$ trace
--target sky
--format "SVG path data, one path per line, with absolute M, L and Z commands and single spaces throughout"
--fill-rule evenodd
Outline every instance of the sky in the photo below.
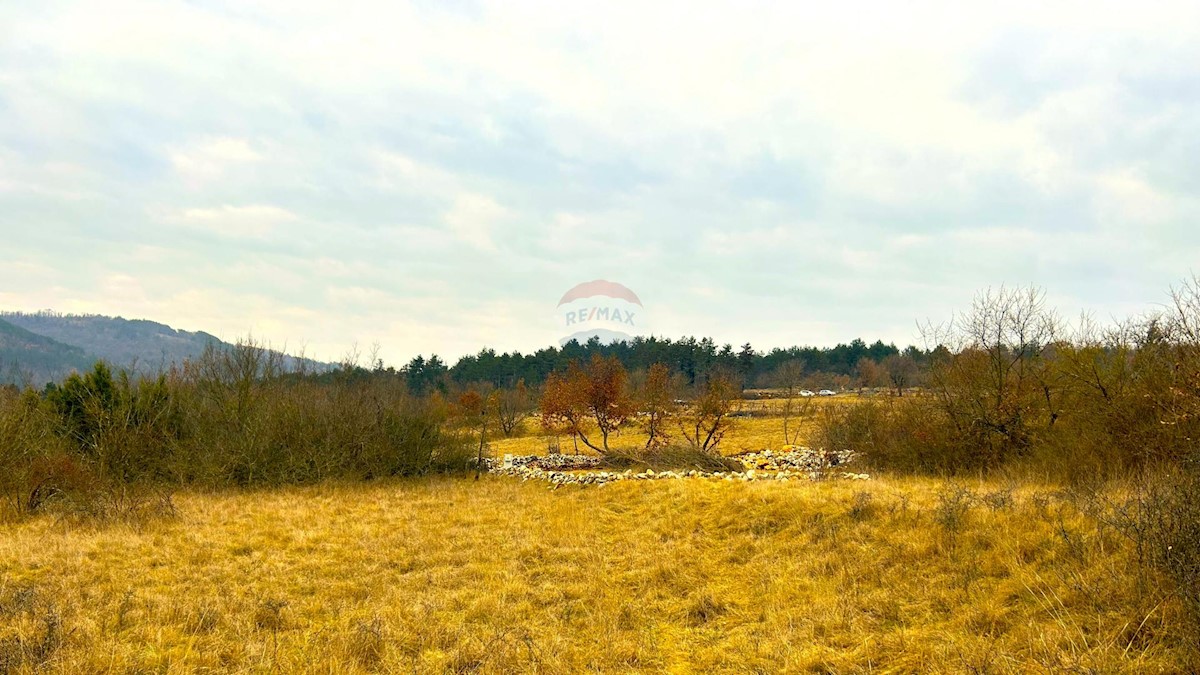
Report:
M 903 345 L 918 341 L 917 322 L 946 320 L 989 286 L 1037 285 L 1064 316 L 1087 310 L 1102 320 L 1151 309 L 1200 264 L 1200 3 L 1010 2 L 627 2 L 196 0 L 63 2 L 0 2 L 0 309 L 93 313 L 151 319 L 232 339 L 248 336 L 328 361 L 371 350 L 397 366 L 418 353 L 452 359 L 483 348 L 529 351 L 558 342 L 556 304 L 567 288 L 599 278 L 632 288 L 644 304 L 645 330 L 663 336 L 697 335 L 760 348 L 881 339 Z

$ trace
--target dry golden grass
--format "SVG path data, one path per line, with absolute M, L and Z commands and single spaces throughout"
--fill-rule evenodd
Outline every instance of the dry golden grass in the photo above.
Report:
M 732 455 L 747 451 L 778 449 L 785 445 L 783 419 L 777 414 L 784 403 L 782 399 L 742 401 L 741 411 L 755 415 L 766 413 L 771 416 L 734 417 L 731 429 L 718 448 L 723 454 Z M 545 454 L 552 437 L 541 428 L 539 419 L 525 419 L 513 438 L 494 437 L 489 442 L 491 454 L 498 457 L 507 454 L 522 455 Z M 807 400 L 809 406 L 805 414 L 792 419 L 792 429 L 798 429 L 802 440 L 810 435 L 818 417 L 826 406 L 852 405 L 863 400 L 855 395 L 845 394 L 834 397 L 815 397 Z M 610 446 L 617 449 L 636 449 L 645 445 L 647 437 L 635 424 L 621 429 L 610 438 Z M 558 438 L 560 451 L 569 454 L 575 451 L 571 437 L 565 435 Z M 580 442 L 579 451 L 586 453 L 591 452 Z
M 864 482 L 736 483 L 706 480 L 635 482 L 551 490 L 546 484 L 489 477 L 300 487 L 176 495 L 177 517 L 130 525 L 66 522 L 47 516 L 0 524 L 0 671 L 24 672 L 547 672 L 1190 672 L 1198 665 L 1177 634 L 1180 608 L 1153 587 L 1140 587 L 1132 547 L 1112 530 L 1099 527 L 1049 487 L 982 482 L 965 486 L 932 479 L 886 479 Z M 742 417 L 722 448 L 727 453 L 783 445 L 780 418 Z M 523 437 L 492 442 L 494 454 L 545 451 L 536 426 L 527 423 Z M 645 439 L 624 430 L 615 445 L 634 448 Z M 815 405 L 845 405 L 855 399 L 841 396 Z
M 683 480 L 549 490 L 545 484 L 488 478 L 361 484 L 332 484 L 268 491 L 177 494 L 178 517 L 137 526 L 68 524 L 44 517 L 0 525 L 0 651 L 42 641 L 44 617 L 57 612 L 64 641 L 41 666 L 48 672 L 632 672 L 1184 672 L 1189 662 L 1169 638 L 1177 609 L 1130 584 L 1132 561 L 1129 547 L 1044 490 L 1021 487 L 1009 502 L 996 484 L 971 484 L 975 497 L 941 481 L 918 479 L 786 484 Z M 16 671 L 33 669 L 28 657 Z

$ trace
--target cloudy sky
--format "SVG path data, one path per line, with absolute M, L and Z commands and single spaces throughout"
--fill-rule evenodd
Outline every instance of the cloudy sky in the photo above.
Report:
M 377 342 L 389 363 L 432 352 L 451 358 L 488 346 L 525 351 L 557 342 L 555 304 L 571 285 L 600 278 L 622 282 L 640 295 L 655 334 L 704 336 L 762 347 L 879 339 L 914 342 L 916 320 L 945 318 L 991 284 L 1039 284 L 1065 314 L 1087 308 L 1102 318 L 1136 312 L 1165 300 L 1167 289 L 1200 266 L 1200 3 L 1052 3 L 546 2 L 305 2 L 297 0 L 0 1 L 0 309 L 88 312 L 148 318 L 230 339 L 248 334 L 329 360 Z

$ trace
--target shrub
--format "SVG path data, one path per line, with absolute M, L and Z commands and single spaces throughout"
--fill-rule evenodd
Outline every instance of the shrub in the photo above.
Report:
M 957 471 L 970 465 L 970 459 L 959 452 L 953 441 L 949 421 L 940 407 L 930 398 L 910 397 L 905 398 L 873 399 L 851 406 L 826 406 L 817 423 L 817 444 L 831 450 L 851 449 L 862 454 L 868 463 L 877 469 L 921 473 L 940 473 Z
M 26 512 L 39 506 L 43 500 L 41 493 L 35 493 L 43 480 L 44 469 L 41 465 L 51 457 L 65 455 L 66 447 L 54 432 L 54 419 L 43 408 L 37 394 L 31 390 L 20 394 L 7 390 L 0 391 L 0 491 L 11 509 L 17 512 Z
M 1124 531 L 1136 538 L 1145 563 L 1162 574 L 1169 580 L 1189 619 L 1190 638 L 1194 644 L 1200 644 L 1200 473 L 1193 467 L 1186 470 L 1161 473 L 1148 480 L 1135 499 L 1135 508 L 1128 512 L 1133 518 L 1124 522 Z
M 732 426 L 733 421 L 732 417 L 740 404 L 740 390 L 732 376 L 718 374 L 710 377 L 705 383 L 699 386 L 694 399 L 678 417 L 677 422 L 681 435 L 690 446 L 701 451 L 710 451 L 714 452 Z
M 89 373 L 72 375 L 59 386 L 49 386 L 42 397 L 33 391 L 0 390 L 0 494 L 14 512 L 35 512 L 51 506 L 73 514 L 126 519 L 173 511 L 166 486 L 184 484 L 235 485 L 304 483 L 330 478 L 359 479 L 469 470 L 473 448 L 467 431 L 448 423 L 448 409 L 438 396 L 411 397 L 401 376 L 385 374 L 359 378 L 352 369 L 322 377 L 284 372 L 277 354 L 245 342 L 228 351 L 210 349 L 180 369 L 153 377 L 136 377 L 99 363 Z
M 647 448 L 631 451 L 611 451 L 603 457 L 601 466 L 610 469 L 645 468 L 657 470 L 677 470 L 688 471 L 693 470 L 711 472 L 743 471 L 745 467 L 736 460 L 713 452 L 702 450 L 690 446 L 673 445 Z

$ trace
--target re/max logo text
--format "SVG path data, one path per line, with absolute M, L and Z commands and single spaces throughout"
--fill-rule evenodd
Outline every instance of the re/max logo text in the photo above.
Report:
M 566 325 L 598 320 L 618 322 L 633 326 L 635 316 L 634 312 L 623 310 L 619 308 L 599 307 L 585 308 L 587 307 L 565 313 Z

